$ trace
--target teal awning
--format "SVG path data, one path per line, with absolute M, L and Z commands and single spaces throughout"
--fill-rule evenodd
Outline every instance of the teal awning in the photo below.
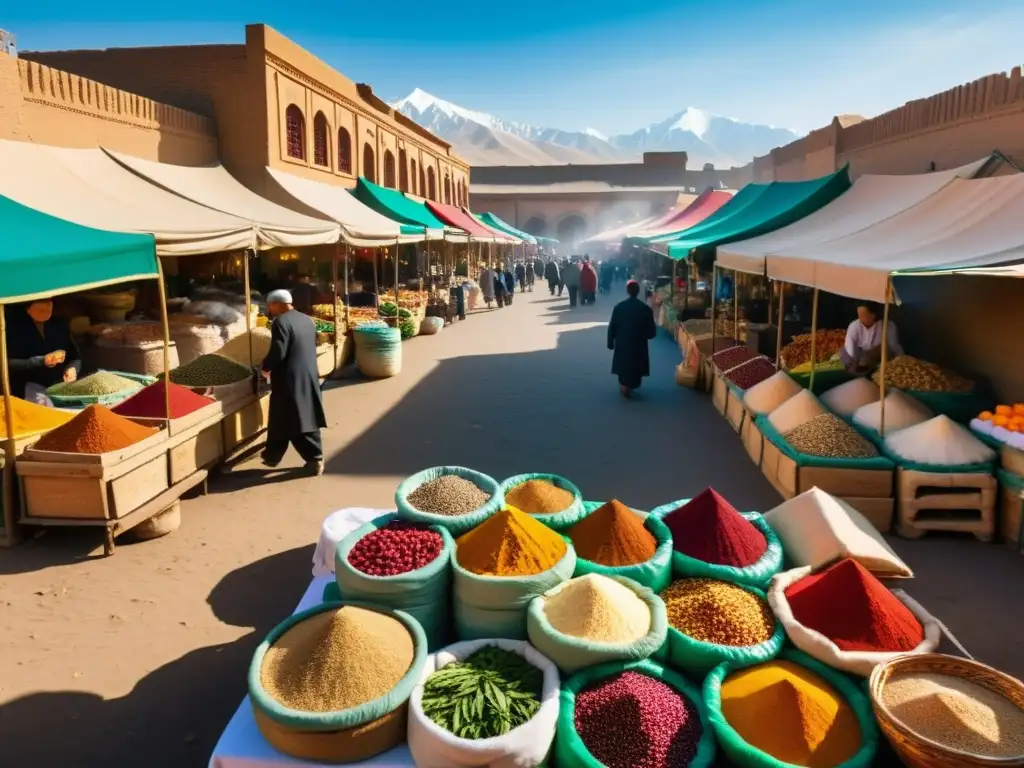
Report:
M 756 201 L 768 188 L 769 184 L 756 184 L 752 183 L 744 186 L 729 200 L 708 216 L 690 227 L 646 238 L 638 238 L 638 240 L 654 245 L 672 242 L 686 236 L 700 232 L 706 228 L 719 225 L 723 221 L 738 214 Z
M 0 195 L 0 230 L 5 241 L 0 248 L 0 303 L 12 303 L 137 279 L 156 278 L 158 274 L 155 239 L 151 234 L 131 234 L 90 228 L 40 212 Z
M 685 258 L 694 250 L 709 251 L 724 243 L 747 239 L 770 232 L 798 221 L 831 202 L 851 186 L 848 165 L 833 174 L 813 180 L 797 182 L 773 182 L 745 196 L 748 202 L 741 207 L 735 205 L 747 189 L 741 190 L 732 201 L 699 225 L 681 233 L 678 238 L 666 243 L 668 256 L 676 260 Z
M 427 228 L 429 239 L 440 239 L 445 229 L 445 224 L 436 217 L 424 204 L 411 199 L 399 191 L 386 188 L 360 177 L 355 188 L 351 192 L 358 200 L 377 212 L 401 224 L 418 228 Z M 423 231 L 419 230 L 410 230 L 408 234 Z M 429 232 L 435 230 L 434 234 Z
M 479 214 L 473 214 L 478 219 L 486 225 L 493 228 L 523 240 L 528 243 L 536 245 L 538 241 L 538 238 L 516 228 L 509 224 L 493 213 L 487 212 Z

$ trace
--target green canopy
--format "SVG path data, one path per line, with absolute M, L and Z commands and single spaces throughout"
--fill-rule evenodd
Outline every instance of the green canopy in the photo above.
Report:
M 380 186 L 359 176 L 355 189 L 350 191 L 358 200 L 377 212 L 399 223 L 413 228 L 407 234 L 421 233 L 423 227 L 427 228 L 428 239 L 440 239 L 446 225 L 435 216 L 424 204 L 411 199 L 399 191 Z M 432 234 L 429 230 L 436 230 Z
M 0 303 L 11 303 L 136 279 L 156 278 L 158 274 L 155 240 L 152 234 L 131 234 L 90 228 L 40 212 L 0 195 L 0 229 L 3 233 L 4 243 L 0 250 Z
M 716 214 L 732 209 L 733 213 L 723 216 L 713 216 L 699 225 L 681 233 L 678 238 L 666 243 L 668 256 L 676 260 L 686 258 L 692 250 L 709 251 L 724 243 L 748 239 L 779 229 L 807 216 L 831 202 L 851 186 L 848 165 L 840 170 L 822 178 L 799 182 L 773 182 L 747 196 L 749 202 L 741 207 L 734 206 L 746 187 L 732 201 L 721 208 Z
M 506 222 L 496 215 L 489 212 L 485 212 L 480 214 L 472 214 L 479 220 L 486 225 L 492 228 L 521 239 L 528 243 L 536 245 L 539 239 L 523 231 L 519 230 Z

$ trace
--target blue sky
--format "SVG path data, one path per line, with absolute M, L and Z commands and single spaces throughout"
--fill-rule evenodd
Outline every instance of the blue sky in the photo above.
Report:
M 747 121 L 786 126 L 801 132 L 822 126 L 838 113 L 876 114 L 906 102 L 1021 63 L 1017 31 L 1024 23 L 1024 3 L 1007 0 L 868 0 L 839 4 L 808 0 L 734 0 L 728 3 L 652 0 L 631 3 L 569 0 L 519 0 L 502 4 L 460 0 L 437 5 L 421 0 L 395 0 L 327 3 L 253 1 L 240 5 L 197 0 L 148 3 L 102 0 L 85 3 L 51 0 L 45 3 L 20 3 L 0 15 L 0 27 L 15 33 L 22 50 L 243 41 L 245 22 L 264 22 L 278 29 L 356 81 L 370 83 L 384 99 L 395 100 L 417 87 L 465 107 L 539 125 L 571 129 L 592 127 L 607 134 L 631 131 L 692 106 Z M 379 26 L 380 13 L 396 23 Z

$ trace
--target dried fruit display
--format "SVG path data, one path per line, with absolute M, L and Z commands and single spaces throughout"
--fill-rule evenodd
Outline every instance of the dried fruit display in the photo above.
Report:
M 930 392 L 965 393 L 973 390 L 976 383 L 951 371 L 946 370 L 935 364 L 907 355 L 902 355 L 886 363 L 885 382 L 887 386 L 909 391 Z M 874 373 L 872 377 L 876 384 L 881 384 L 880 370 Z
M 758 356 L 756 352 L 748 347 L 744 346 L 737 346 L 715 353 L 712 358 L 714 364 L 722 371 L 728 371 L 753 359 Z
M 783 347 L 781 354 L 782 361 L 785 368 L 792 369 L 811 362 L 811 348 L 814 334 L 807 333 L 794 336 L 791 342 Z M 815 362 L 823 363 L 828 361 L 842 349 L 845 343 L 846 331 L 834 329 L 818 330 L 814 352 Z
M 771 360 L 763 356 L 758 356 L 730 371 L 725 375 L 725 379 L 741 390 L 746 390 L 767 379 L 777 372 L 775 365 Z

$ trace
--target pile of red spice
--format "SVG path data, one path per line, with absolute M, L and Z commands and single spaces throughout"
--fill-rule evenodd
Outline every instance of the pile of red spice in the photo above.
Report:
M 99 454 L 122 449 L 148 438 L 157 431 L 153 428 L 139 425 L 119 415 L 100 405 L 91 405 L 82 411 L 67 423 L 43 435 L 33 447 L 40 450 L 69 453 Z
M 786 589 L 785 594 L 795 619 L 804 626 L 817 631 L 846 651 L 890 652 L 912 651 L 923 642 L 924 632 L 922 625 L 905 604 L 894 595 L 874 576 L 855 560 L 846 558 L 824 570 L 800 580 Z
M 443 540 L 440 534 L 422 525 L 400 521 L 393 521 L 383 527 L 371 532 L 359 539 L 349 552 L 348 561 L 355 569 L 372 576 L 395 576 L 422 568 L 440 556 L 443 549 Z
M 160 380 L 146 387 L 113 408 L 113 412 L 123 416 L 141 418 L 167 418 L 167 405 L 165 392 L 169 391 L 171 418 L 176 419 L 190 414 L 214 401 L 210 398 L 200 395 L 181 385 L 170 383 L 168 391 L 166 381 Z
M 713 489 L 708 488 L 689 502 L 666 515 L 662 520 L 672 533 L 674 549 L 679 552 L 695 559 L 712 564 L 742 568 L 752 565 L 763 557 L 768 547 L 767 541 L 761 532 Z

